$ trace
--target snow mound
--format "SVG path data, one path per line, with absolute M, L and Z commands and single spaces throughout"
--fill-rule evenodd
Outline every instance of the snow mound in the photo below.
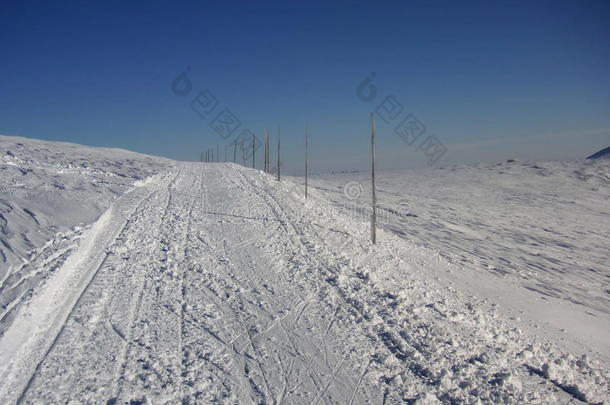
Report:
M 67 143 L 42 141 L 18 137 L 0 136 L 0 335 L 15 314 L 19 303 L 25 300 L 33 288 L 47 278 L 49 270 L 57 269 L 74 250 L 88 226 L 98 218 L 116 198 L 138 183 L 143 183 L 149 177 L 172 166 L 172 161 L 118 149 L 96 148 Z M 43 265 L 48 271 L 38 271 Z
M 589 159 L 609 159 L 610 157 L 610 147 L 608 147 L 606 148 L 601 150 L 595 153 L 588 157 L 586 158 Z

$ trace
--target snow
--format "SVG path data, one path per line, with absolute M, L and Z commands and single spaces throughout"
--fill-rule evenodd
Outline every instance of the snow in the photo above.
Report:
M 595 264 L 602 272 L 608 250 L 603 251 L 604 209 L 592 188 L 607 198 L 607 166 L 581 163 L 543 163 L 552 186 L 530 175 L 524 164 L 456 168 L 448 171 L 380 173 L 380 200 L 398 216 L 378 230 L 378 245 L 370 245 L 366 211 L 366 175 L 315 177 L 307 201 L 298 179 L 277 181 L 273 176 L 231 164 L 176 163 L 149 157 L 146 175 L 128 182 L 109 203 L 104 214 L 85 223 L 62 261 L 37 259 L 36 271 L 49 274 L 42 282 L 32 285 L 30 297 L 14 311 L 14 318 L 0 337 L 0 401 L 4 403 L 263 403 L 267 404 L 498 403 L 596 403 L 610 400 L 607 348 L 574 332 L 556 333 L 549 325 L 530 326 L 541 292 L 527 289 L 528 282 L 543 284 L 544 291 L 558 291 L 552 305 L 574 309 L 574 316 L 587 312 L 608 314 L 603 300 L 583 293 L 604 279 L 581 269 Z M 490 195 L 493 172 L 502 171 L 522 180 L 501 182 L 504 197 L 520 193 L 519 204 L 541 205 L 546 187 L 556 191 L 548 206 L 562 216 L 575 210 L 583 228 L 540 210 L 521 209 L 521 224 L 534 219 L 549 229 L 562 231 L 557 240 L 582 229 L 569 254 L 540 243 L 537 276 L 528 276 L 517 232 L 521 225 Z M 349 181 L 362 183 L 361 198 L 347 200 L 341 187 Z M 95 159 L 113 162 L 115 151 L 96 150 Z M 558 268 L 581 264 L 560 278 L 550 263 Z M 606 318 L 589 323 L 607 334 Z M 508 285 L 523 304 L 500 292 Z M 565 201 L 570 189 L 579 202 L 574 204 Z M 545 234 L 533 227 L 526 232 L 538 238 Z M 571 290 L 581 303 L 568 300 Z M 47 250 L 54 251 L 54 242 L 47 242 Z M 521 309 L 520 320 L 510 313 Z M 408 203 L 407 216 L 400 201 Z
M 172 161 L 118 149 L 94 148 L 69 143 L 49 142 L 18 137 L 0 136 L 0 213 L 2 217 L 2 245 L 0 249 L 0 264 L 14 265 L 27 257 L 30 250 L 41 247 L 40 241 L 49 239 L 49 235 L 69 230 L 80 224 L 90 224 L 109 207 L 112 201 L 127 190 L 137 181 L 142 181 L 172 165 Z M 0 279 L 5 275 L 0 272 Z
M 30 298 L 32 292 L 73 253 L 88 226 L 107 210 L 115 199 L 133 187 L 147 181 L 149 177 L 172 166 L 175 162 L 118 149 L 92 148 L 74 144 L 42 141 L 18 137 L 0 136 L 0 281 L 2 285 L 0 292 L 0 335 L 10 325 L 20 305 Z
M 445 261 L 458 267 L 443 276 L 443 282 L 512 309 L 510 316 L 524 318 L 524 322 L 538 333 L 557 340 L 584 354 L 599 353 L 607 360 L 610 353 L 610 283 L 608 264 L 610 260 L 610 187 L 610 164 L 607 160 L 570 162 L 511 162 L 403 172 L 387 172 L 380 174 L 377 184 L 380 205 L 378 217 L 385 230 L 438 254 Z M 367 173 L 312 176 L 311 185 L 322 192 L 335 208 L 356 219 L 370 217 L 369 178 Z M 358 198 L 353 198 L 344 188 L 357 184 L 361 191 Z

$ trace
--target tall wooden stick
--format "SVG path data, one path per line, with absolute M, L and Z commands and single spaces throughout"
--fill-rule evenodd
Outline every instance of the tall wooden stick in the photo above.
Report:
M 371 240 L 374 245 L 376 242 L 376 210 L 375 177 L 375 124 L 374 113 L 371 113 L 371 130 L 372 128 L 371 137 L 371 153 L 372 165 L 371 169 L 372 191 L 372 205 L 371 228 Z
M 228 146 L 229 145 L 225 144 L 225 162 L 228 162 Z
M 280 131 L 280 127 L 278 124 L 278 151 L 277 156 L 278 154 L 277 161 L 277 181 L 280 181 L 280 138 L 281 140 Z
M 264 143 L 265 141 L 264 150 L 264 172 L 268 174 L 268 136 L 266 128 L 264 131 Z
M 307 199 L 308 195 L 308 128 L 306 125 L 305 134 L 305 199 Z
M 253 133 L 252 138 L 253 143 L 252 148 L 252 167 L 254 170 L 255 166 L 255 136 Z
M 219 146 L 219 145 L 218 143 L 217 146 L 217 152 L 216 157 L 217 162 L 220 162 Z
M 233 163 L 236 163 L 236 158 L 237 154 L 236 156 L 237 141 L 235 141 L 234 146 L 234 152 Z
M 267 131 L 265 128 L 265 172 L 268 173 L 269 171 L 269 136 Z

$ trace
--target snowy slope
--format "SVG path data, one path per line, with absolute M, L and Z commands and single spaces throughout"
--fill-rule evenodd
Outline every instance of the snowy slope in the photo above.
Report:
M 587 157 L 587 159 L 610 159 L 610 147 L 607 147 Z
M 442 169 L 380 173 L 378 178 L 379 220 L 385 229 L 402 238 L 435 251 L 447 261 L 459 265 L 460 271 L 453 275 L 452 285 L 468 284 L 473 294 L 483 295 L 514 310 L 515 316 L 529 316 L 535 329 L 542 328 L 541 332 L 576 348 L 600 353 L 607 358 L 610 354 L 610 268 L 610 161 L 600 161 L 527 163 L 518 161 L 499 164 L 483 164 Z M 370 181 L 368 173 L 340 175 L 314 176 L 310 182 L 332 200 L 338 209 L 353 217 L 368 219 L 370 215 Z M 353 195 L 344 193 L 346 185 Z
M 17 137 L 0 136 L 0 335 L 12 320 L 24 300 L 28 299 L 31 291 L 63 263 L 75 249 L 83 235 L 83 231 L 105 211 L 115 199 L 139 182 L 174 165 L 171 161 L 117 149 L 93 148 L 74 144 L 42 141 Z
M 369 226 L 327 199 L 328 193 L 314 190 L 305 202 L 301 186 L 231 164 L 181 164 L 117 199 L 84 236 L 79 246 L 31 300 L 0 339 L 0 399 L 6 403 L 227 403 L 287 404 L 504 403 L 594 403 L 608 400 L 610 376 L 606 365 L 593 356 L 579 356 L 553 341 L 531 334 L 488 302 L 446 285 L 447 276 L 462 269 L 431 250 L 381 230 L 378 246 L 368 243 Z

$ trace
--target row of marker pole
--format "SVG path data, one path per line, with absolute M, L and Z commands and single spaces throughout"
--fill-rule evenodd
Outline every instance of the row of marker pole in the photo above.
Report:
M 371 177 L 372 193 L 371 234 L 371 240 L 374 245 L 376 242 L 376 199 L 375 176 L 375 123 L 374 114 L 371 112 Z M 264 132 L 264 155 L 263 170 L 266 174 L 271 172 L 270 161 L 270 137 L 266 129 Z M 307 200 L 308 194 L 308 126 L 305 129 L 305 197 Z M 278 125 L 277 163 L 277 181 L 280 181 L 280 149 L 281 145 L 280 128 Z M 210 148 L 205 153 L 201 151 L 200 162 L 214 162 L 214 150 Z M 253 134 L 252 163 L 252 167 L 255 168 L 255 137 Z M 233 163 L 236 163 L 237 153 L 237 143 L 234 143 L 233 158 Z M 217 143 L 216 154 L 216 161 L 220 162 L 219 147 Z M 225 162 L 228 161 L 228 146 L 225 144 Z M 245 153 L 242 160 L 245 167 Z
M 210 148 L 200 153 L 200 162 L 221 162 L 220 157 L 220 151 L 219 144 L 217 144 L 216 155 L 214 153 L 214 148 Z M 224 162 L 229 162 L 229 155 L 230 151 L 229 150 L 228 145 L 225 145 L 225 155 Z M 237 156 L 237 145 L 235 142 L 233 152 L 233 163 L 238 163 L 236 162 Z
M 263 170 L 266 174 L 271 172 L 270 155 L 270 138 L 267 130 L 264 131 L 264 155 Z M 200 162 L 221 162 L 219 148 L 219 144 L 217 144 L 216 155 L 214 155 L 214 149 L 210 148 L 200 154 Z M 277 179 L 279 182 L 281 173 L 280 168 L 280 149 L 281 145 L 280 130 L 278 125 L 277 163 Z M 256 141 L 255 136 L 253 133 L 252 146 L 252 168 L 255 168 L 255 163 Z M 233 163 L 237 163 L 237 143 L 234 143 L 233 156 Z M 228 162 L 228 146 L 225 144 L 225 157 L 224 162 Z M 243 159 L 243 164 L 245 167 L 245 153 Z M 306 142 L 307 140 L 307 133 L 306 135 Z M 306 166 L 307 168 L 307 161 Z

